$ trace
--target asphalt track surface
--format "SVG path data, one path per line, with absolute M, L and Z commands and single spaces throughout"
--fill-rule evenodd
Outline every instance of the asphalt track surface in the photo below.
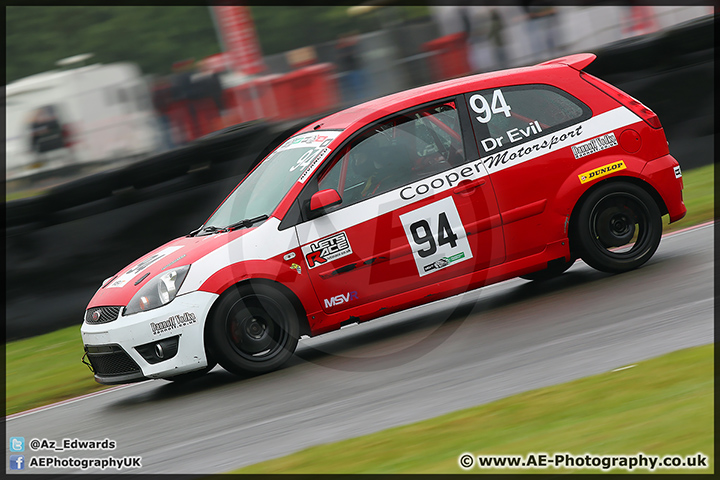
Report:
M 135 473 L 217 473 L 288 454 L 310 446 L 366 434 L 488 402 L 517 393 L 604 372 L 679 349 L 714 342 L 713 315 L 713 224 L 665 237 L 653 259 L 642 268 L 620 275 L 601 274 L 579 261 L 561 277 L 539 284 L 516 279 L 316 338 L 302 340 L 296 359 L 285 369 L 248 380 L 234 377 L 218 367 L 202 379 L 182 386 L 156 380 L 131 385 L 7 418 L 7 439 L 12 436 L 57 440 L 67 438 L 116 440 L 116 450 L 53 453 L 25 451 L 26 463 L 35 455 L 82 458 L 142 456 L 142 470 L 123 470 Z M 81 473 L 79 468 L 30 471 L 37 473 Z

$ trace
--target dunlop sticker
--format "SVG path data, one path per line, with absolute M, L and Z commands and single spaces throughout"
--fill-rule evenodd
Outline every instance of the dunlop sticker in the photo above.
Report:
M 596 179 L 627 168 L 623 161 L 618 161 L 589 171 L 578 175 L 581 184 L 583 184 Z

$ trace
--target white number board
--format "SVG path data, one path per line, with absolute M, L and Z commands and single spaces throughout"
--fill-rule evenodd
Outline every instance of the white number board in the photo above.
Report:
M 419 275 L 424 276 L 472 258 L 472 254 L 467 237 L 453 198 L 448 197 L 399 216 L 413 253 Z

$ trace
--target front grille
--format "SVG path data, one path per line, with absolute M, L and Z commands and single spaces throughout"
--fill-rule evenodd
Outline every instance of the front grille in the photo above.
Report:
M 105 376 L 124 375 L 141 372 L 140 368 L 124 350 L 118 345 L 107 345 L 97 346 L 85 345 L 85 351 L 96 375 Z
M 101 307 L 94 307 L 87 310 L 85 316 L 85 322 L 88 324 L 100 324 L 112 322 L 118 318 L 122 306 L 103 306 Z M 99 314 L 97 319 L 93 319 L 96 312 Z

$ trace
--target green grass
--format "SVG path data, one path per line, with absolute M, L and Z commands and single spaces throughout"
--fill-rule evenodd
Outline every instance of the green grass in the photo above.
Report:
M 79 362 L 84 352 L 78 326 L 27 339 L 8 343 L 6 349 L 7 376 L 6 381 L 6 415 L 105 388 L 95 383 L 89 370 Z M 713 218 L 713 181 L 714 165 L 704 167 L 683 172 L 685 189 L 683 193 L 688 212 L 684 219 L 666 227 L 667 232 L 707 221 Z
M 16 191 L 14 192 L 6 193 L 6 202 L 10 202 L 10 201 L 33 197 L 41 195 L 47 193 L 42 190 L 30 190 Z
M 232 473 L 375 473 L 463 473 L 458 464 L 458 457 L 466 451 L 475 455 L 524 455 L 531 452 L 607 455 L 611 454 L 630 455 L 642 452 L 648 455 L 692 455 L 701 452 L 709 457 L 709 468 L 701 470 L 656 470 L 665 473 L 712 473 L 714 469 L 713 393 L 714 381 L 713 344 L 675 352 L 637 364 L 634 368 L 602 374 L 559 385 L 528 392 L 421 422 L 335 443 L 313 447 L 291 455 L 249 466 Z M 536 469 L 520 470 L 481 470 L 476 468 L 469 471 L 476 473 L 550 473 L 573 470 Z M 601 470 L 574 470 L 579 473 L 599 473 Z M 634 473 L 648 473 L 648 470 L 638 469 Z M 622 469 L 613 473 L 625 473 Z
M 6 345 L 6 415 L 29 409 L 105 388 L 94 381 L 92 372 L 80 362 L 84 352 L 79 325 L 38 336 L 11 342 Z

